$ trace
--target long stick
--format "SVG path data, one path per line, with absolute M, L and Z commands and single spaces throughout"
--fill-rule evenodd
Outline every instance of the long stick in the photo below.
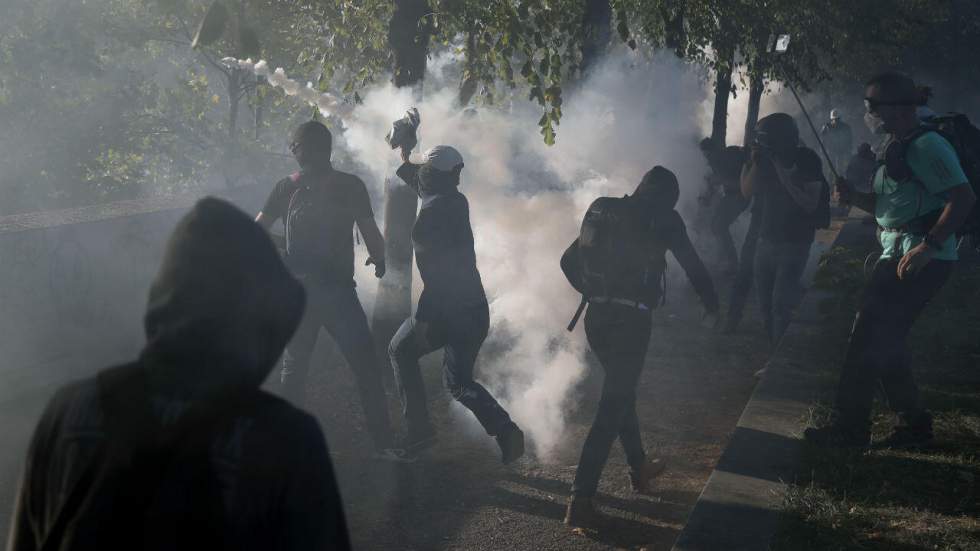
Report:
M 799 105 L 822 151 L 835 178 L 839 179 L 840 177 L 833 162 L 830 157 L 818 132 L 815 127 L 801 99 L 797 93 L 794 86 L 786 78 L 786 85 L 791 91 Z

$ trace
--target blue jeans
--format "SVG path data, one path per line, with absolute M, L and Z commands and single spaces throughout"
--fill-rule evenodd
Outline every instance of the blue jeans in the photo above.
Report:
M 761 237 L 757 244 L 754 269 L 755 275 L 755 282 L 767 334 L 771 346 L 776 346 L 790 323 L 793 311 L 802 299 L 803 289 L 800 281 L 808 260 L 812 242 L 796 243 L 776 243 Z
M 475 361 L 489 330 L 489 307 L 485 302 L 447 313 L 434 320 L 422 322 L 413 317 L 406 320 L 394 336 L 389 346 L 389 354 L 400 396 L 410 438 L 429 433 L 432 429 L 427 407 L 427 399 L 419 363 L 419 358 L 439 349 L 444 349 L 444 382 L 453 397 L 472 412 L 489 435 L 496 436 L 511 422 L 509 415 L 483 386 L 473 379 Z

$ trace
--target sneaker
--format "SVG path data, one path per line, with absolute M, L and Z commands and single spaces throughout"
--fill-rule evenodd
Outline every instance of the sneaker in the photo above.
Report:
M 845 431 L 835 425 L 830 425 L 818 428 L 814 427 L 808 428 L 804 431 L 804 440 L 809 443 L 818 447 L 867 448 L 870 444 L 870 435 L 868 432 L 858 433 L 851 431 Z
M 633 491 L 640 494 L 649 495 L 652 493 L 653 480 L 665 471 L 666 465 L 665 461 L 661 459 L 653 459 L 647 458 L 638 472 L 630 468 L 629 477 Z
M 425 430 L 417 431 L 409 431 L 408 435 L 402 442 L 398 448 L 391 448 L 399 451 L 406 457 L 415 457 L 422 452 L 430 448 L 436 444 L 438 440 L 435 430 L 431 427 L 427 427 Z
M 595 509 L 593 499 L 589 497 L 582 497 L 573 495 L 568 503 L 563 523 L 572 528 L 596 528 L 602 525 L 605 521 L 605 517 Z
M 524 434 L 512 421 L 502 433 L 497 435 L 496 439 L 502 455 L 502 463 L 509 464 L 521 457 L 525 453 Z
M 934 445 L 934 435 L 931 427 L 909 427 L 897 426 L 887 438 L 874 444 L 875 448 L 880 449 L 884 448 L 891 449 L 908 449 L 927 448 Z

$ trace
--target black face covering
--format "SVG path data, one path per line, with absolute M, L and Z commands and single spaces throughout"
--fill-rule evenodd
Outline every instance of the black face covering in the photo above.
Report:
M 460 183 L 460 176 L 462 165 L 451 171 L 441 171 L 428 164 L 424 164 L 419 169 L 418 176 L 421 194 L 424 196 L 436 195 L 450 192 L 456 189 Z

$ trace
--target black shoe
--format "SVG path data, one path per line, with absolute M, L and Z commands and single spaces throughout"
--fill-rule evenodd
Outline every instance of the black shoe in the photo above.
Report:
M 525 453 L 524 434 L 512 421 L 504 429 L 501 433 L 495 436 L 502 455 L 502 463 L 509 464 L 521 457 Z
M 891 435 L 884 439 L 874 444 L 875 449 L 910 449 L 927 448 L 934 445 L 934 435 L 931 427 L 905 427 L 899 426 L 894 429 Z
M 414 458 L 419 454 L 435 445 L 438 440 L 435 430 L 431 426 L 421 430 L 409 431 L 407 436 L 395 450 L 405 458 Z
M 835 425 L 829 425 L 824 427 L 814 428 L 816 427 L 807 428 L 804 432 L 804 440 L 809 443 L 816 446 L 828 448 L 832 447 L 849 448 L 867 448 L 870 444 L 870 433 L 863 432 L 846 431 Z
M 593 529 L 599 528 L 606 523 L 606 518 L 595 509 L 593 498 L 579 497 L 573 495 L 568 503 L 565 516 L 563 520 L 564 524 L 572 528 Z

